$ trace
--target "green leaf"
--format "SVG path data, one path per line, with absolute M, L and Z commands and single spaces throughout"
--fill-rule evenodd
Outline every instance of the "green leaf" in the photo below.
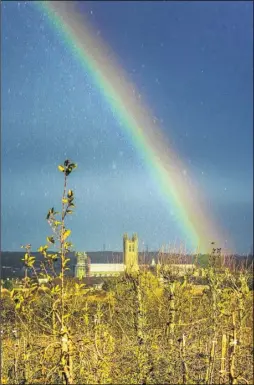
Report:
M 48 212 L 46 219 L 48 220 L 51 216 L 52 215 L 56 214 L 54 212 L 54 207 L 52 207 Z
M 70 260 L 71 259 L 67 258 L 63 261 L 63 267 L 67 266 L 66 265 Z
M 35 257 L 31 256 L 30 256 L 27 252 L 22 260 L 23 262 L 24 260 L 25 266 L 26 266 L 30 268 L 32 267 L 35 261 Z
M 57 285 L 51 289 L 51 294 L 56 295 L 60 293 L 60 289 L 59 285 Z
M 38 252 L 40 252 L 44 254 L 45 255 L 47 248 L 48 250 L 48 245 L 43 245 L 45 246 L 40 246 L 40 248 L 38 248 Z
M 73 248 L 73 244 L 70 242 L 65 242 L 64 245 L 65 250 L 67 250 L 71 248 L 72 246 Z
M 65 172 L 66 176 L 67 176 L 71 173 L 72 169 L 68 167 Z
M 68 204 L 68 199 L 64 198 L 62 199 L 62 203 L 66 204 L 67 202 Z
M 75 169 L 77 168 L 77 164 L 73 163 L 72 162 L 69 166 L 70 168 L 74 170 Z
M 51 237 L 47 237 L 47 241 L 52 244 L 56 243 L 55 242 L 54 238 L 52 235 Z
M 52 259 L 53 260 L 58 257 L 57 253 L 53 254 L 48 254 L 47 257 L 48 259 Z

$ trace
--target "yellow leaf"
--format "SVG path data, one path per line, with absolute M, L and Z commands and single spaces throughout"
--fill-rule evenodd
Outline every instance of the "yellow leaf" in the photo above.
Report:
M 59 171 L 64 172 L 64 167 L 61 165 L 58 166 Z
M 63 235 L 63 240 L 64 240 L 68 237 L 70 236 L 71 232 L 71 230 L 66 230 Z

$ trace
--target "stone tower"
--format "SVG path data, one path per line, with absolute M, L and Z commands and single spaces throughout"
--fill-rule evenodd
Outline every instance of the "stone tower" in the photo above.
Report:
M 138 263 L 138 239 L 137 234 L 134 234 L 132 238 L 128 238 L 128 235 L 125 233 L 123 237 L 123 250 L 124 256 L 123 260 L 124 260 L 125 269 L 128 273 L 133 272 L 137 272 L 139 268 Z
M 77 263 L 75 267 L 75 277 L 81 279 L 87 276 L 88 264 L 88 259 L 86 253 L 77 253 Z

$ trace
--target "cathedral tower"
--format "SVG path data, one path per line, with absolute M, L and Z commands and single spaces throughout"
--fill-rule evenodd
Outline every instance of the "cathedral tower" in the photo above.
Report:
M 81 279 L 87 276 L 88 270 L 88 258 L 86 254 L 87 253 L 81 253 L 81 252 L 76 254 L 77 258 L 77 263 L 75 269 L 75 277 Z
M 124 260 L 125 269 L 128 273 L 133 272 L 137 272 L 139 268 L 138 263 L 138 239 L 137 234 L 134 234 L 132 238 L 128 238 L 128 235 L 125 233 L 123 237 L 123 252 L 124 256 L 123 260 Z

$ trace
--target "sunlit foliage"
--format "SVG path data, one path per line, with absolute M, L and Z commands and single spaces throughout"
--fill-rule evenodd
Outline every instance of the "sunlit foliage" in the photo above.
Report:
M 47 237 L 47 242 L 38 249 L 45 258 L 38 272 L 35 268 L 35 259 L 31 253 L 31 244 L 24 246 L 26 252 L 23 260 L 25 268 L 24 278 L 19 288 L 9 285 L 2 289 L 1 307 L 2 351 L 2 384 L 149 384 L 249 384 L 253 383 L 252 293 L 249 282 L 251 275 L 246 269 L 233 270 L 224 266 L 220 248 L 212 250 L 207 268 L 196 268 L 191 274 L 186 272 L 182 277 L 175 275 L 165 264 L 152 271 L 143 270 L 106 281 L 101 291 L 92 290 L 81 282 L 66 276 L 69 261 L 66 255 L 73 247 L 70 241 L 71 230 L 66 227 L 66 219 L 74 210 L 74 192 L 67 188 L 67 179 L 77 165 L 68 160 L 57 168 L 64 174 L 64 185 L 60 212 L 50 209 L 46 217 L 53 233 Z M 194 278 L 201 274 L 206 285 L 196 286 Z M 60 260 L 60 273 L 56 272 L 55 264 Z M 40 281 L 46 277 L 47 283 Z

